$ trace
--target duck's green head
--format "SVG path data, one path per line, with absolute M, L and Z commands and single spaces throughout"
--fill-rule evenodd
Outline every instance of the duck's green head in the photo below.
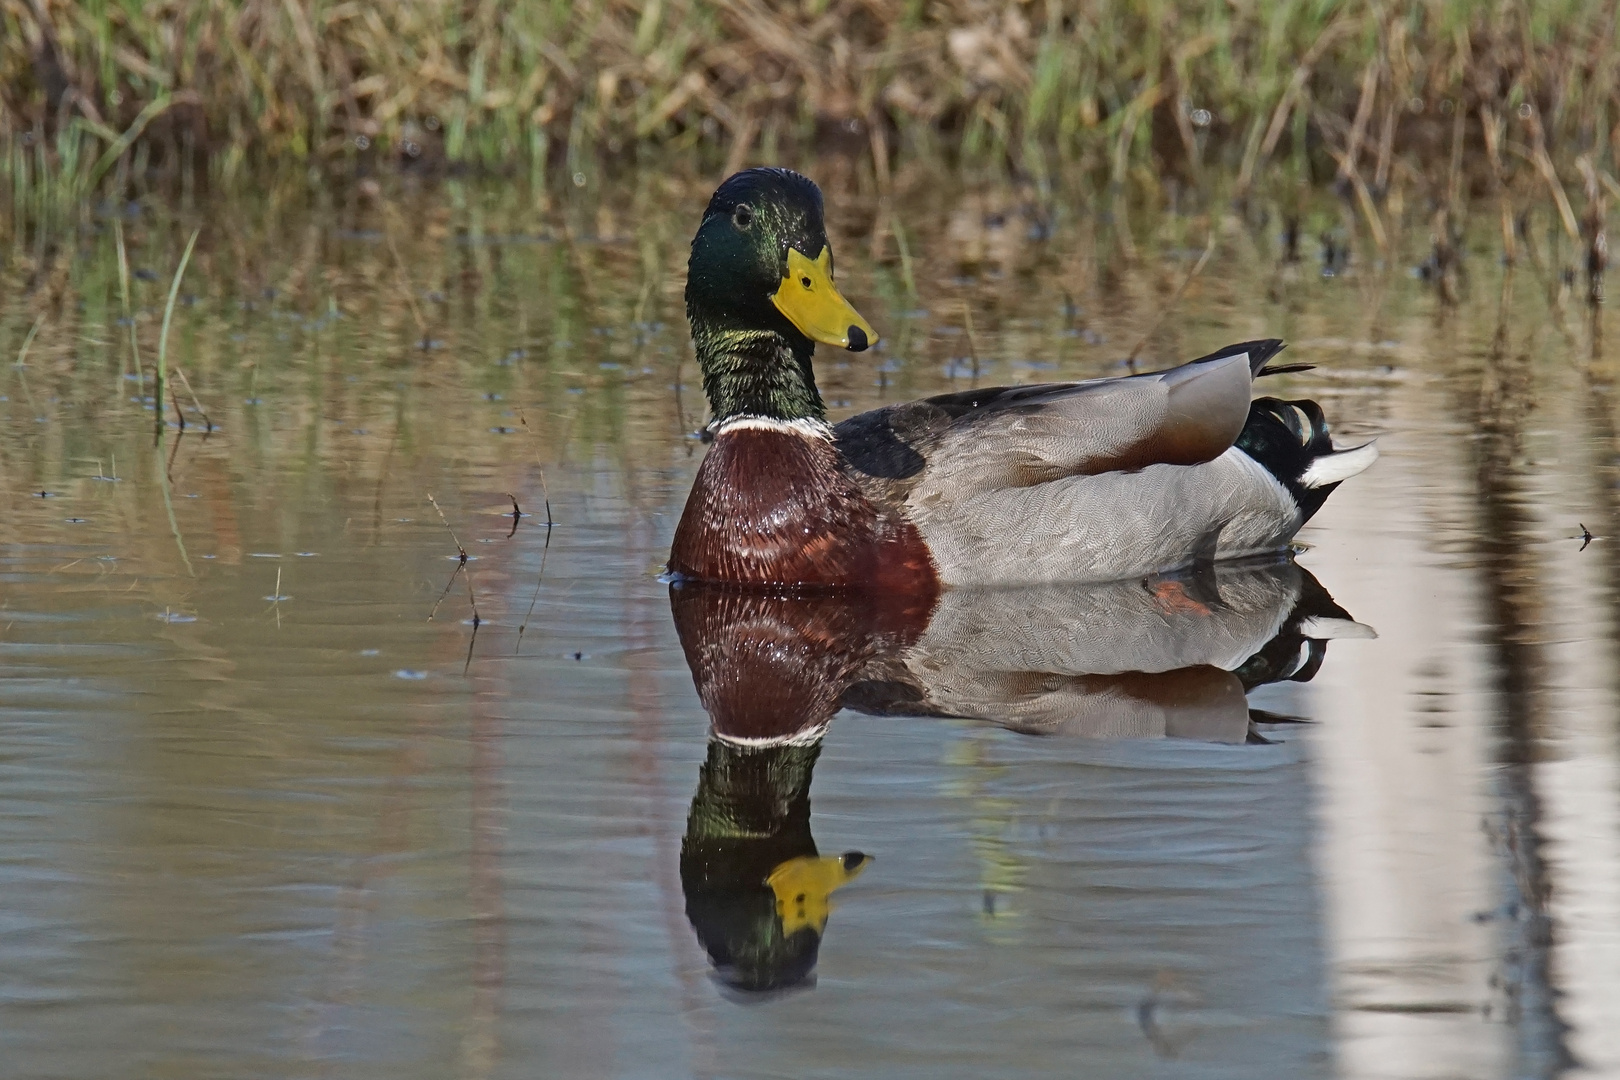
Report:
M 833 281 L 833 257 L 825 231 L 822 194 L 811 180 L 786 169 L 758 168 L 734 174 L 714 193 L 692 245 L 686 294 L 687 312 L 707 394 L 717 419 L 744 414 L 789 419 L 822 418 L 824 411 L 809 362 L 816 342 L 860 352 L 878 341 L 874 329 L 840 294 Z

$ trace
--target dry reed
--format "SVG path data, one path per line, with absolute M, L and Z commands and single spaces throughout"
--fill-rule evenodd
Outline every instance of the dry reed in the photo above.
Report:
M 1565 161 L 1582 152 L 1610 171 L 1620 127 L 1616 0 L 1422 0 L 1407 4 L 1162 0 L 803 0 L 791 5 L 752 0 L 548 0 L 511 6 L 472 0 L 373 5 L 327 0 L 202 0 L 188 5 L 78 0 L 0 0 L 0 162 L 16 200 L 69 204 L 109 176 L 238 174 L 245 164 L 274 159 L 518 170 L 562 165 L 570 175 L 652 144 L 705 152 L 729 166 L 830 142 L 868 157 L 881 185 L 897 153 L 942 153 L 970 164 L 1004 163 L 1038 178 L 1063 162 L 1086 161 L 1119 181 L 1139 168 L 1194 176 L 1211 163 L 1237 169 L 1241 194 L 1274 158 L 1309 163 L 1311 148 L 1332 145 L 1326 171 L 1351 184 L 1367 209 L 1408 157 L 1430 160 L 1482 139 L 1481 125 L 1502 118 L 1515 145 Z

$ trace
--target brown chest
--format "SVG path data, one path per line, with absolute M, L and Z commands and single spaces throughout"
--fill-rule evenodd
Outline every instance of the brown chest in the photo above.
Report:
M 847 476 L 831 441 L 791 430 L 746 427 L 720 433 L 701 466 L 675 535 L 669 569 L 692 579 L 754 585 L 936 589 L 938 584 L 931 558 L 916 529 L 901 516 L 877 508 Z

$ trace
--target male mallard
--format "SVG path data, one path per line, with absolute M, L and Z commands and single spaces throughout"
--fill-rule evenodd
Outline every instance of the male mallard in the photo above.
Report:
M 1335 451 L 1319 406 L 1310 401 L 1250 400 L 1252 381 L 1283 345 L 1277 339 L 1239 343 L 1164 372 L 1083 382 L 980 389 L 884 407 L 829 426 L 810 363 L 816 341 L 861 352 L 878 336 L 837 290 L 818 186 L 788 169 L 758 168 L 733 175 L 713 194 L 693 243 L 686 292 L 687 313 L 713 419 L 713 445 L 702 463 L 675 536 L 669 567 L 680 577 L 748 585 L 936 589 L 942 585 L 1114 580 L 1150 574 L 1199 561 L 1279 550 L 1341 481 L 1367 468 L 1378 456 L 1373 444 Z

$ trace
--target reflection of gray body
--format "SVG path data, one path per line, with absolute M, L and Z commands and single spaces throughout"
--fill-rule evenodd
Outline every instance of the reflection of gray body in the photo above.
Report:
M 1066 675 L 1160 672 L 1203 664 L 1231 670 L 1255 653 L 1277 633 L 1301 595 L 1302 574 L 1296 563 L 1281 560 L 1261 566 L 1219 565 L 1198 579 L 1118 582 L 1101 585 L 949 590 L 943 595 L 924 635 L 907 654 L 912 670 L 942 674 L 966 668 L 1007 671 L 1038 671 Z
M 1314 617 L 1309 634 L 1319 637 L 1369 634 L 1355 622 L 1300 610 L 1304 574 L 1291 560 L 1259 566 L 1219 566 L 1196 578 L 1122 582 L 1101 585 L 949 590 L 942 597 L 925 633 L 914 645 L 872 664 L 850 702 L 857 708 L 977 718 L 1029 732 L 1107 737 L 1189 737 L 1217 741 L 1242 741 L 1249 727 L 1245 686 L 1235 670 L 1266 647 L 1288 624 Z

